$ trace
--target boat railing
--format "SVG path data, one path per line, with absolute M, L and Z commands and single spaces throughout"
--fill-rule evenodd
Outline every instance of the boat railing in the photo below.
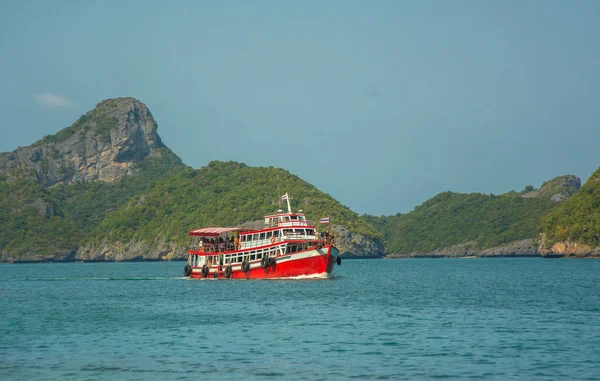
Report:
M 278 224 L 279 227 L 296 227 L 313 226 L 312 223 L 312 221 L 279 221 Z
M 214 243 L 207 243 L 205 242 L 201 244 L 200 243 L 192 244 L 190 247 L 191 250 L 195 250 L 202 251 L 206 253 L 217 253 L 236 250 L 235 244 L 232 242 Z
M 303 241 L 308 240 L 325 245 L 333 243 L 333 236 L 325 237 L 318 237 L 314 235 L 308 235 L 292 232 L 290 232 L 280 237 L 275 237 L 272 243 L 270 239 L 265 239 L 245 242 L 241 243 L 236 246 L 233 242 L 213 243 L 207 243 L 207 242 L 192 244 L 189 248 L 190 250 L 199 251 L 206 253 L 212 253 L 219 254 L 225 252 L 266 246 L 284 241 Z

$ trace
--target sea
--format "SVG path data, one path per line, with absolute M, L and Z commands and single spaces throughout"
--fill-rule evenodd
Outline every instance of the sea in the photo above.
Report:
M 0 380 L 9 380 L 345 380 L 429 380 L 446 379 L 475 380 L 600 380 L 600 260 L 576 259 L 502 258 L 498 259 L 434 259 L 344 260 L 331 277 L 301 278 L 286 280 L 193 280 L 183 277 L 183 262 L 77 263 L 19 264 L 0 265 Z

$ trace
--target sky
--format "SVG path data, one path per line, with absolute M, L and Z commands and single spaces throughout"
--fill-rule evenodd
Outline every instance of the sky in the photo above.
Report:
M 3 1 L 0 5 L 0 152 L 12 151 L 68 126 L 103 99 L 130 96 L 145 102 L 155 117 L 162 141 L 194 169 L 214 160 L 237 161 L 253 166 L 280 166 L 305 180 L 360 214 L 387 215 L 407 212 L 441 191 L 499 193 L 535 186 L 558 175 L 575 174 L 585 181 L 600 164 L 600 2 L 595 0 L 491 1 L 354 1 L 350 0 L 300 1 Z

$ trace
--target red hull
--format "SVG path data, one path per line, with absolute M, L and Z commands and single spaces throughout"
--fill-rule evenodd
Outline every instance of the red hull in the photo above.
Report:
M 240 265 L 233 265 L 230 278 L 237 279 L 256 279 L 283 278 L 321 274 L 331 274 L 338 258 L 339 252 L 334 246 L 326 246 L 319 249 L 315 248 L 278 257 L 275 257 L 275 263 L 267 268 L 262 268 L 259 261 L 254 261 L 250 263 L 250 271 L 243 272 Z M 209 270 L 208 278 L 225 278 L 225 266 L 220 270 L 216 267 L 210 267 Z M 200 267 L 193 267 L 190 278 L 203 278 Z

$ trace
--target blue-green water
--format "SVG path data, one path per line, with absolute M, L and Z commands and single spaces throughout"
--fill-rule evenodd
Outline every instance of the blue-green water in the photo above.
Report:
M 280 281 L 190 280 L 181 276 L 184 263 L 90 263 L 11 265 L 0 266 L 0 379 L 15 380 L 46 379 L 142 380 L 255 379 L 435 379 L 440 378 L 510 380 L 600 380 L 600 260 L 468 259 L 442 260 L 413 259 L 409 260 L 348 260 L 336 267 L 333 279 Z

